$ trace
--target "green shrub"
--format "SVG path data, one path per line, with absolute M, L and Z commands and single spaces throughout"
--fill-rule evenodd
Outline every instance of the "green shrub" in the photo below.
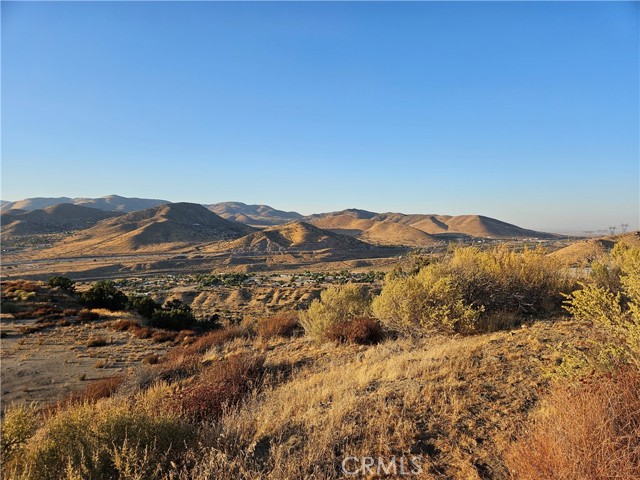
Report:
M 344 285 L 330 287 L 322 292 L 320 299 L 313 300 L 307 311 L 301 312 L 300 317 L 300 323 L 304 329 L 305 333 L 320 341 L 327 340 L 326 335 L 327 330 L 336 323 L 347 322 L 355 318 L 370 316 L 370 297 L 367 290 L 363 287 L 355 284 L 346 284 Z
M 58 287 L 64 290 L 71 292 L 75 292 L 75 282 L 67 277 L 61 276 L 53 276 L 47 280 L 47 284 L 51 287 Z
M 82 294 L 81 301 L 89 308 L 103 308 L 114 311 L 125 309 L 128 301 L 127 296 L 122 292 L 116 288 L 114 282 L 110 281 L 99 281 L 93 285 L 90 289 Z
M 151 298 L 147 296 L 137 296 L 131 295 L 128 299 L 128 308 L 132 309 L 142 316 L 147 319 L 151 319 L 154 313 L 162 307 Z
M 0 311 L 3 313 L 7 313 L 14 314 L 19 312 L 20 310 L 18 306 L 13 302 L 2 302 L 0 305 Z
M 160 328 L 171 330 L 182 330 L 189 329 L 195 324 L 196 320 L 189 305 L 184 304 L 178 299 L 167 302 L 161 309 L 154 311 L 148 323 L 149 327 Z

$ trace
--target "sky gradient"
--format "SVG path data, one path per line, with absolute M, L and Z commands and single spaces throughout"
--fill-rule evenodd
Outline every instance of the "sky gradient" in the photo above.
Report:
M 204 203 L 235 200 L 309 213 L 349 208 L 410 213 L 482 214 L 530 228 L 557 231 L 595 230 L 626 222 L 638 229 L 640 196 L 639 4 L 635 2 L 314 3 L 112 2 L 30 3 L 2 2 L 2 200 L 39 196 L 95 197 L 112 194 Z

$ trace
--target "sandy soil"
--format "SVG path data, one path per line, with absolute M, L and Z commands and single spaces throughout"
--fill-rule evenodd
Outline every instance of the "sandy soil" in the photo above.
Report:
M 167 350 L 166 344 L 154 343 L 150 340 L 139 339 L 126 332 L 116 332 L 105 325 L 114 318 L 83 324 L 51 327 L 42 331 L 29 334 L 20 333 L 19 327 L 35 324 L 35 320 L 14 320 L 11 315 L 2 314 L 2 330 L 5 337 L 0 340 L 1 398 L 2 407 L 14 402 L 27 402 L 36 401 L 46 403 L 61 399 L 71 392 L 82 389 L 89 381 L 114 375 L 141 363 L 145 357 L 154 354 L 161 355 Z M 99 347 L 86 346 L 89 339 L 98 337 L 106 339 L 109 345 Z

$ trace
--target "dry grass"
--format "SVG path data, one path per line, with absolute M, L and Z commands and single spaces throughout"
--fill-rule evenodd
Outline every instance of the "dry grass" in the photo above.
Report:
M 297 371 L 287 382 L 274 385 L 254 397 L 237 411 L 222 415 L 220 440 L 196 468 L 184 473 L 183 478 L 264 478 L 293 479 L 312 474 L 319 478 L 340 478 L 340 460 L 348 455 L 396 456 L 409 454 L 423 456 L 426 478 L 507 478 L 508 474 L 500 453 L 501 447 L 515 433 L 517 424 L 537 402 L 546 385 L 544 370 L 559 357 L 553 346 L 576 336 L 576 325 L 561 324 L 544 324 L 510 333 L 497 333 L 477 337 L 390 341 L 354 353 L 350 346 L 343 356 L 338 349 L 321 362 L 317 361 Z
M 596 376 L 579 385 L 558 385 L 528 427 L 519 442 L 513 445 L 507 453 L 507 463 L 514 479 L 527 480 L 557 480 L 562 479 L 581 480 L 640 479 L 640 373 L 634 370 L 627 370 L 613 377 Z

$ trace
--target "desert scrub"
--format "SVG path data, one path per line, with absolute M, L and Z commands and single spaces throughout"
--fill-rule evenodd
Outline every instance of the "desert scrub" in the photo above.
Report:
M 543 480 L 570 479 L 581 480 L 604 479 L 640 479 L 640 382 L 640 375 L 637 370 L 627 369 L 612 375 L 597 375 L 575 384 L 558 384 L 544 402 L 543 407 L 529 420 L 519 440 L 507 449 L 506 462 L 513 478 L 524 480 Z
M 471 325 L 478 319 L 480 311 L 466 304 L 451 278 L 447 277 L 435 278 L 432 267 L 426 267 L 414 276 L 396 278 L 387 280 L 379 296 L 374 299 L 372 306 L 374 315 L 388 328 L 395 331 L 411 335 L 415 334 L 440 332 L 445 333 L 451 333 L 469 330 Z
M 514 326 L 521 315 L 543 315 L 559 312 L 562 302 L 562 293 L 571 292 L 572 281 L 559 264 L 540 249 L 516 252 L 503 245 L 489 250 L 484 250 L 474 247 L 455 248 L 450 254 L 423 267 L 415 274 L 392 273 L 388 276 L 380 295 L 373 302 L 374 314 L 388 327 L 408 334 L 438 332 L 451 333 L 495 330 Z
M 298 334 L 301 330 L 301 328 L 298 317 L 295 313 L 280 313 L 259 320 L 257 326 L 257 333 L 261 338 L 266 339 L 277 337 L 289 338 Z
M 202 372 L 196 383 L 184 389 L 173 397 L 173 407 L 179 414 L 192 421 L 210 421 L 219 418 L 227 407 L 237 405 L 252 389 L 257 387 L 263 374 L 264 358 L 258 356 L 236 355 L 214 363 Z
M 364 287 L 354 284 L 347 284 L 343 285 L 330 287 L 321 292 L 320 299 L 313 300 L 307 311 L 301 312 L 300 317 L 300 322 L 306 334 L 320 341 L 327 340 L 326 333 L 328 329 L 337 323 L 350 321 L 356 318 L 369 316 L 371 307 L 370 295 Z
M 608 264 L 602 263 L 589 283 L 582 283 L 582 288 L 567 296 L 565 309 L 578 320 L 591 323 L 595 326 L 595 337 L 592 341 L 593 347 L 588 353 L 574 352 L 568 356 L 568 364 L 580 367 L 588 364 L 607 369 L 615 368 L 620 363 L 632 364 L 640 370 L 640 248 L 617 244 L 611 252 Z
M 88 339 L 86 345 L 88 347 L 101 347 L 105 346 L 109 344 L 109 342 L 106 338 L 102 337 L 95 337 Z
M 66 477 L 100 479 L 123 478 L 160 478 L 162 472 L 169 469 L 172 461 L 177 463 L 181 455 L 194 439 L 194 431 L 174 415 L 159 409 L 152 412 L 123 400 L 104 399 L 94 404 L 84 403 L 70 406 L 44 419 L 35 433 L 24 443 L 24 447 L 3 466 L 8 478 L 17 478 L 47 480 L 59 479 L 65 471 Z
M 335 323 L 330 326 L 325 333 L 327 339 L 339 343 L 352 343 L 362 345 L 369 345 L 379 343 L 384 337 L 383 331 L 379 322 L 372 318 L 365 317 L 357 318 L 344 322 Z
M 0 442 L 3 464 L 9 460 L 21 450 L 23 446 L 33 434 L 37 428 L 38 424 L 37 408 L 34 403 L 29 405 L 18 405 L 12 406 L 5 410 L 0 433 Z

